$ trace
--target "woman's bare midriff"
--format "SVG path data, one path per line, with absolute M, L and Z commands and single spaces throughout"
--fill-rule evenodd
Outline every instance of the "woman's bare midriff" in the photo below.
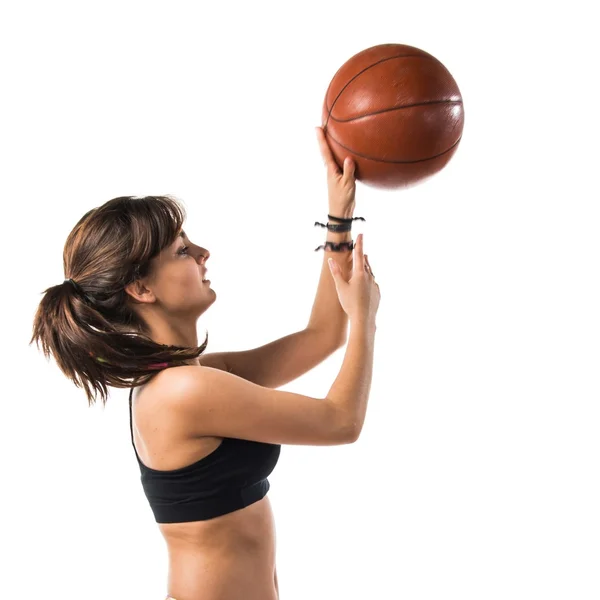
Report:
M 169 560 L 168 594 L 178 600 L 278 600 L 278 592 L 275 565 L 275 524 L 269 499 L 267 495 L 263 499 L 237 511 L 204 521 L 157 524 L 167 544 Z M 218 437 L 196 437 L 186 433 L 185 428 L 164 406 L 168 403 L 154 392 L 151 383 L 133 389 L 132 405 L 134 442 L 140 459 L 149 468 L 159 470 L 172 470 L 194 463 L 214 451 L 223 440 Z

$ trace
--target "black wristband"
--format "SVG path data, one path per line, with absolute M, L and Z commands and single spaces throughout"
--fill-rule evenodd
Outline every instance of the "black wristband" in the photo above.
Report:
M 362 217 L 346 218 L 335 217 L 331 215 L 328 214 L 328 219 L 330 220 L 337 221 L 343 223 L 351 223 L 355 220 L 360 220 L 365 221 L 367 220 Z
M 319 222 L 315 222 L 315 226 L 320 226 L 328 229 L 328 231 L 335 232 L 339 233 L 350 232 L 352 227 L 352 223 L 346 223 L 336 224 L 330 223 L 324 224 Z
M 354 246 L 353 240 L 347 242 L 342 242 L 338 243 L 332 242 L 327 242 L 323 245 L 319 246 L 314 250 L 317 251 L 321 249 L 335 251 L 337 252 L 345 250 L 353 250 Z

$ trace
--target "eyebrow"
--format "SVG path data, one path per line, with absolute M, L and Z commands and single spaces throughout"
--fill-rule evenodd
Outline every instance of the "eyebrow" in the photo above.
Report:
M 178 237 L 181 237 L 182 239 L 187 236 L 186 235 L 184 231 L 182 230 L 178 235 Z

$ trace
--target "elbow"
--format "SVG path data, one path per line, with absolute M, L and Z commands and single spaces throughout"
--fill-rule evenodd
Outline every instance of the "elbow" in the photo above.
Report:
M 348 443 L 355 443 L 359 439 L 361 431 L 362 428 L 356 427 L 353 431 Z
M 359 437 L 362 425 L 354 415 L 349 415 L 347 411 L 339 406 L 328 398 L 326 398 L 331 408 L 331 419 L 332 425 L 331 429 L 334 433 L 335 443 L 340 444 L 347 444 L 354 443 Z
M 354 421 L 348 425 L 345 429 L 344 438 L 344 443 L 349 444 L 355 443 L 359 438 L 362 428 L 358 422 Z

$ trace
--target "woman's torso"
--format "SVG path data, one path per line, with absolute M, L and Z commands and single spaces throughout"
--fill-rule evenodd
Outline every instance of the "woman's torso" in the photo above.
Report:
M 209 520 L 180 523 L 158 523 L 159 528 L 167 544 L 169 559 L 169 594 L 178 600 L 199 599 L 206 600 L 233 600 L 243 596 L 246 600 L 276 600 L 278 595 L 275 585 L 275 525 L 269 499 L 266 495 L 263 499 L 244 508 Z M 140 460 L 149 468 L 159 470 L 173 470 L 195 463 L 213 452 L 223 442 L 221 437 L 198 437 L 187 431 L 184 423 L 173 410 L 169 410 L 168 398 L 161 390 L 156 378 L 147 384 L 134 389 L 132 399 L 132 419 L 134 443 Z

